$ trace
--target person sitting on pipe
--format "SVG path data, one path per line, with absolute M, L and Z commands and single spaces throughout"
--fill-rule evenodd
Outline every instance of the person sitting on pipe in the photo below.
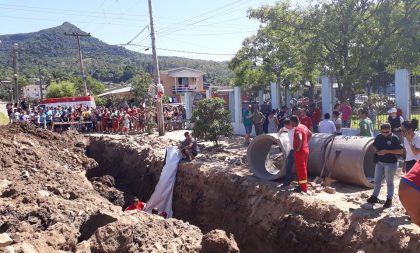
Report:
M 183 156 L 187 161 L 192 161 L 198 154 L 198 148 L 196 140 L 193 138 L 189 132 L 184 132 L 185 140 L 181 142 L 178 146 L 179 150 L 180 149 Z
M 408 173 L 401 178 L 399 188 L 399 198 L 402 204 L 406 210 L 412 221 L 414 223 L 420 226 L 420 202 L 417 200 L 420 200 L 420 164 L 418 161 L 410 170 Z
M 125 210 L 125 211 L 134 210 L 140 210 L 140 211 L 144 209 L 146 205 L 146 204 L 142 202 L 141 202 L 136 196 L 133 200 L 132 204 L 128 206 Z
M 404 151 L 400 141 L 398 137 L 391 132 L 391 125 L 388 123 L 382 123 L 380 127 L 381 133 L 376 136 L 373 145 L 377 150 L 375 157 L 375 161 L 374 190 L 371 197 L 366 201 L 369 203 L 379 203 L 378 197 L 384 177 L 386 179 L 387 185 L 387 199 L 383 207 L 388 208 L 392 206 L 392 200 L 394 193 L 394 185 L 393 180 L 395 175 L 398 168 L 398 162 L 397 155 L 402 155 Z
M 309 153 L 309 144 L 308 146 L 309 141 L 312 136 L 312 132 L 304 125 L 299 123 L 299 119 L 296 115 L 292 115 L 290 118 L 291 123 L 295 130 L 294 133 L 293 147 L 294 151 L 294 158 L 295 162 L 296 172 L 299 182 L 299 186 L 293 191 L 298 192 L 307 192 L 308 187 L 307 186 L 307 165 Z

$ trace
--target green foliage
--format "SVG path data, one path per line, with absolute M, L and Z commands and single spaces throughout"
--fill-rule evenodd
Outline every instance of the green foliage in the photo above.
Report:
M 8 35 L 1 35 L 2 49 L 11 49 L 14 43 L 18 43 L 20 48 L 24 48 L 24 50 L 19 50 L 19 72 L 32 77 L 38 75 L 38 66 L 34 63 L 34 59 L 41 63 L 45 77 L 46 83 L 69 80 L 69 76 L 81 76 L 79 64 L 77 58 L 77 43 L 76 39 L 70 37 L 64 36 L 64 32 L 74 32 L 85 33 L 77 27 L 65 21 L 62 25 L 32 33 Z M 109 45 L 93 37 L 84 37 L 80 39 L 83 53 L 86 74 L 100 81 L 125 82 L 131 79 L 142 70 L 144 71 L 151 72 L 153 65 L 152 56 L 131 51 L 119 46 L 115 46 Z M 226 63 L 202 60 L 163 56 L 159 58 L 160 68 L 164 70 L 177 67 L 187 67 L 197 69 L 206 73 L 206 81 L 219 85 L 228 83 L 232 73 L 228 68 Z M 6 66 L 0 70 L 1 71 L 7 72 L 7 77 L 11 78 L 13 73 L 10 58 L 10 50 L 0 50 L 0 66 Z
M 206 140 L 213 141 L 217 146 L 219 137 L 223 135 L 226 136 L 231 136 L 233 133 L 233 128 L 231 122 L 230 115 L 229 111 L 225 110 L 224 105 L 224 100 L 220 98 L 207 98 L 198 102 L 197 107 L 193 111 L 191 122 L 194 123 L 193 130 L 193 136 L 201 139 Z
M 47 94 L 45 95 L 49 98 L 53 98 L 68 97 L 75 96 L 77 93 L 75 85 L 72 82 L 68 81 L 64 81 L 59 83 L 54 82 L 49 85 L 47 89 Z
M 148 91 L 151 84 L 153 84 L 153 79 L 148 73 L 142 72 L 141 73 L 134 76 L 129 82 L 131 83 L 133 92 L 137 98 L 138 99 L 142 101 L 145 99 L 149 97 Z
M 94 97 L 96 106 L 106 106 L 107 101 L 106 100 L 105 98 L 96 96 L 95 94 Z

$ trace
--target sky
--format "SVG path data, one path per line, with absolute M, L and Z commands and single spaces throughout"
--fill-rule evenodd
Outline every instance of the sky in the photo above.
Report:
M 266 4 L 272 5 L 277 0 L 152 0 L 156 37 L 157 55 L 173 56 L 220 61 L 230 60 L 240 48 L 244 39 L 256 33 L 259 26 L 258 21 L 247 19 L 247 9 L 256 8 Z M 60 25 L 66 21 L 70 22 L 91 35 L 109 44 L 125 44 L 131 41 L 135 46 L 126 46 L 127 49 L 149 54 L 151 50 L 145 51 L 151 45 L 148 27 L 149 19 L 147 0 L 0 0 L 0 34 L 9 34 L 33 32 Z

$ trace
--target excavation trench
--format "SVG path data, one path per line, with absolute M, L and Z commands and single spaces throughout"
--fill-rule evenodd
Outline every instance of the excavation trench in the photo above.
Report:
M 279 190 L 278 183 L 260 180 L 250 175 L 239 175 L 226 168 L 212 167 L 212 163 L 203 164 L 197 161 L 193 163 L 181 163 L 178 168 L 173 201 L 174 217 L 198 226 L 204 234 L 214 229 L 222 229 L 233 234 L 241 252 L 331 252 L 335 251 L 352 252 L 363 249 L 369 252 L 387 250 L 399 251 L 401 235 L 396 232 L 385 242 L 381 236 L 373 237 L 362 236 L 365 232 L 360 224 L 367 221 L 353 216 L 333 203 L 323 203 L 313 198 Z M 163 153 L 148 146 L 136 148 L 120 141 L 100 138 L 92 138 L 87 149 L 87 155 L 98 162 L 98 167 L 88 170 L 86 175 L 100 194 L 116 205 L 126 207 L 134 195 L 145 202 L 149 199 L 159 178 L 163 165 Z M 383 223 L 381 229 L 389 229 Z

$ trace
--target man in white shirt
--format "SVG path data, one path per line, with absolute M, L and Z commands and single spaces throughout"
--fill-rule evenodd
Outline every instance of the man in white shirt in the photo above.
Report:
M 289 118 L 284 119 L 284 127 L 279 131 L 280 133 L 284 132 L 288 132 L 289 142 L 291 149 L 286 159 L 286 173 L 285 180 L 283 186 L 289 186 L 291 182 L 292 178 L 292 171 L 294 163 L 294 152 L 293 148 L 294 134 L 294 127 L 293 127 Z
M 336 127 L 333 121 L 330 120 L 330 115 L 329 113 L 325 113 L 324 116 L 324 120 L 322 120 L 319 124 L 319 132 L 321 133 L 334 134 L 336 131 Z

